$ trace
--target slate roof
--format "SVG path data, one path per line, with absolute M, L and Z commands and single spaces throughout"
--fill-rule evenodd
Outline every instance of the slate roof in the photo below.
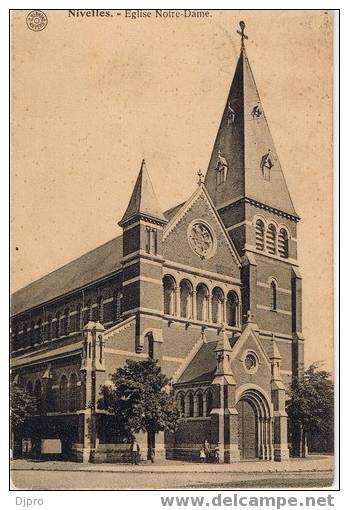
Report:
M 217 342 L 210 342 L 208 343 L 204 343 L 179 378 L 176 384 L 200 382 L 212 382 L 217 365 L 214 349 L 217 347 Z
M 72 261 L 13 293 L 11 297 L 11 315 L 15 315 L 68 293 L 88 285 L 88 284 L 106 277 L 114 273 L 121 268 L 122 248 L 122 236 L 118 236 Z M 183 203 L 174 207 L 163 213 L 165 218 L 169 221 L 183 205 Z
M 140 214 L 141 214 L 162 220 L 166 223 L 166 220 L 160 208 L 153 186 L 146 168 L 145 162 L 143 159 L 141 166 L 133 191 L 127 208 L 120 222 L 120 226 Z

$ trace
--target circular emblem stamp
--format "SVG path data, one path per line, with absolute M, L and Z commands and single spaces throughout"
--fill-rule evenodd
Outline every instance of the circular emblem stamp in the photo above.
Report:
M 26 22 L 29 29 L 36 32 L 44 30 L 46 28 L 48 21 L 46 14 L 42 11 L 38 10 L 32 10 L 28 15 L 26 19 Z

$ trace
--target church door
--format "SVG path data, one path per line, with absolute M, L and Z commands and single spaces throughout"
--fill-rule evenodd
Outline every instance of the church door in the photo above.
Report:
M 240 400 L 237 405 L 239 422 L 239 446 L 241 459 L 252 459 L 258 457 L 258 440 L 257 417 L 253 406 L 246 400 Z

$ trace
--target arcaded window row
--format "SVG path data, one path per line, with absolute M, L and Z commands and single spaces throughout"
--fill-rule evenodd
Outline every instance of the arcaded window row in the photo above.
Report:
M 213 398 L 211 389 L 205 390 L 199 389 L 195 391 L 191 390 L 185 393 L 183 392 L 179 392 L 176 397 L 177 405 L 180 412 L 180 416 L 184 418 L 209 416 L 213 407 Z
M 34 384 L 30 381 L 27 382 L 26 389 L 27 393 L 35 397 L 37 406 L 37 414 L 40 414 L 44 412 L 61 412 L 63 413 L 74 412 L 85 407 L 85 388 L 84 383 L 74 371 L 69 377 L 63 374 L 60 378 L 56 397 L 54 397 L 53 390 L 50 385 L 46 387 L 46 393 L 44 393 L 44 386 L 41 380 L 37 379 Z
M 239 298 L 237 294 L 234 290 L 230 290 L 226 295 L 220 287 L 214 287 L 211 292 L 204 283 L 200 283 L 194 287 L 192 283 L 186 278 L 182 279 L 178 285 L 174 277 L 168 274 L 164 276 L 163 281 L 164 303 L 164 314 L 182 318 L 197 320 L 203 322 L 216 324 L 227 323 L 229 326 L 236 327 L 240 326 L 241 322 L 240 318 L 241 310 Z
M 117 322 L 121 319 L 122 309 L 122 293 L 118 290 L 111 299 L 103 299 L 103 295 L 99 297 L 96 304 L 89 300 L 86 304 L 79 304 L 73 309 L 67 307 L 61 311 L 57 311 L 55 315 L 48 314 L 45 321 L 41 318 L 28 324 L 25 322 L 21 331 L 16 323 L 13 330 L 13 349 L 16 350 L 20 348 L 32 346 L 38 344 L 54 339 L 64 337 L 72 333 L 78 332 L 90 321 L 105 323 Z

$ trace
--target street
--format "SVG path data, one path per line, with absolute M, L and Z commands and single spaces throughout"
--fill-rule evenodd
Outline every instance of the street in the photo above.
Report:
M 253 474 L 243 473 L 239 474 L 235 473 L 193 473 L 189 478 L 187 473 L 133 473 L 87 472 L 41 471 L 26 471 L 22 470 L 12 472 L 12 481 L 15 489 L 32 489 L 36 490 L 45 489 L 61 490 L 78 489 L 96 489 L 100 490 L 109 489 L 145 489 L 198 488 L 281 488 L 296 488 L 329 487 L 332 483 L 332 476 L 330 472 L 308 473 L 303 472 L 297 473 L 257 473 Z
M 151 464 L 145 461 L 135 467 L 129 464 L 96 464 L 65 461 L 18 459 L 11 462 L 12 468 L 11 476 L 13 489 L 31 489 L 36 490 L 45 489 L 60 490 L 89 489 L 106 490 L 144 489 L 227 488 L 298 488 L 329 487 L 333 484 L 334 470 L 334 456 L 316 455 L 311 455 L 304 459 L 290 459 L 284 462 L 264 461 L 251 461 L 220 465 L 191 463 L 172 460 L 164 460 Z

